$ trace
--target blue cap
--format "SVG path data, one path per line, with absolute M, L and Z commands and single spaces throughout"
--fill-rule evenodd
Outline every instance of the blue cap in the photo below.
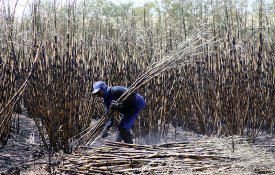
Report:
M 98 81 L 94 83 L 93 86 L 93 92 L 92 93 L 94 94 L 98 92 L 104 85 L 105 83 L 102 81 Z

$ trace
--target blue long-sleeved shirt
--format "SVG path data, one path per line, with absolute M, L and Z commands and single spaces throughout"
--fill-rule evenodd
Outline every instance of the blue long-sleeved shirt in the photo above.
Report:
M 104 90 L 106 91 L 103 99 L 106 110 L 109 110 L 109 106 L 111 105 L 112 100 L 118 100 L 123 93 L 127 90 L 125 87 L 119 86 L 115 86 L 110 88 L 109 87 L 106 89 Z M 123 108 L 118 110 L 119 112 L 123 114 L 127 114 L 129 115 L 133 114 L 135 110 L 138 106 L 136 105 L 140 105 L 136 102 L 136 97 L 137 95 L 141 96 L 140 95 L 135 93 L 126 99 L 123 103 Z M 114 118 L 112 117 L 109 122 L 108 122 L 106 126 L 108 130 L 113 124 L 113 122 Z

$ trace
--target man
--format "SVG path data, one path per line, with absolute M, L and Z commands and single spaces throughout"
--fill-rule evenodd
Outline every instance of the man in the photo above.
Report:
M 139 114 L 145 106 L 145 102 L 143 97 L 139 94 L 138 93 L 134 93 L 121 103 L 116 102 L 120 97 L 126 90 L 126 88 L 121 86 L 108 87 L 103 81 L 99 81 L 94 83 L 93 88 L 93 92 L 91 93 L 95 94 L 103 99 L 106 110 L 110 109 L 119 111 L 122 115 L 122 118 L 118 126 L 118 132 L 116 140 L 117 142 L 121 142 L 122 140 L 126 143 L 130 143 L 131 144 L 133 143 L 131 131 L 130 131 L 133 125 Z M 103 138 L 108 136 L 108 132 L 110 128 L 113 124 L 114 117 L 112 117 L 103 130 L 102 138 Z

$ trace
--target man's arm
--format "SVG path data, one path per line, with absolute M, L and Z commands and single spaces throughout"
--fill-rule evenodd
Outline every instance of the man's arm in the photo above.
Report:
M 113 115 L 107 123 L 105 127 L 108 131 L 109 130 L 113 124 L 114 118 L 114 117 Z
M 107 123 L 104 128 L 102 132 L 102 133 L 101 137 L 104 138 L 108 136 L 109 134 L 109 129 L 112 127 L 114 119 L 114 116 L 112 116 Z
M 109 133 L 109 129 L 111 128 L 113 124 L 114 116 L 109 116 L 110 118 L 102 131 L 102 133 L 101 137 L 103 138 L 107 137 Z M 106 100 L 104 100 L 105 107 L 106 109 L 106 111 L 107 113 L 110 108 L 110 99 Z

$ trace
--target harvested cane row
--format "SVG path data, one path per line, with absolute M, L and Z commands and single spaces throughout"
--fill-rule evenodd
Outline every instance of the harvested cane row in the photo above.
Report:
M 143 137 L 147 144 L 156 142 L 162 137 L 166 137 L 169 129 L 173 125 L 175 130 L 179 127 L 210 135 L 214 133 L 221 135 L 248 134 L 254 139 L 261 129 L 274 134 L 275 118 L 275 94 L 274 52 L 275 48 L 274 37 L 275 20 L 272 11 L 275 7 L 257 0 L 252 12 L 247 11 L 248 1 L 162 1 L 161 4 L 153 3 L 146 4 L 142 7 L 136 7 L 130 4 L 115 5 L 107 1 L 89 1 L 85 0 L 80 2 L 76 1 L 70 1 L 66 4 L 61 4 L 56 1 L 48 1 L 44 4 L 41 0 L 31 5 L 30 13 L 19 20 L 13 20 L 11 15 L 7 15 L 7 4 L 12 1 L 1 1 L 0 11 L 1 15 L 0 38 L 0 86 L 0 110 L 5 112 L 0 113 L 0 142 L 6 142 L 11 129 L 12 114 L 17 97 L 3 110 L 20 87 L 22 80 L 25 80 L 33 65 L 37 48 L 39 48 L 38 59 L 27 87 L 21 95 L 29 116 L 33 117 L 36 122 L 41 134 L 41 138 L 50 138 L 43 143 L 56 150 L 61 149 L 68 150 L 70 138 L 88 128 L 92 119 L 104 115 L 102 105 L 91 96 L 89 87 L 94 81 L 103 80 L 110 86 L 116 85 L 131 86 L 137 78 L 152 68 L 154 63 L 160 60 L 172 50 L 192 36 L 200 24 L 206 23 L 212 36 L 217 36 L 217 43 L 212 47 L 205 46 L 202 50 L 201 61 L 196 64 L 170 70 L 156 77 L 139 90 L 146 100 L 146 107 L 138 119 L 134 131 L 138 137 Z
M 62 162 L 57 169 L 57 174 L 170 174 L 186 174 L 190 173 L 203 174 L 221 174 L 219 173 L 227 174 L 266 173 L 275 172 L 275 161 L 271 154 L 266 153 L 264 149 L 256 148 L 250 145 L 243 138 L 235 138 L 235 149 L 233 154 L 231 139 L 227 138 L 223 139 L 211 138 L 206 139 L 188 142 L 153 145 L 140 145 L 111 142 L 107 141 L 105 146 L 88 151 L 89 149 L 81 153 L 76 153 L 72 155 L 68 155 L 64 157 Z M 259 167 L 257 166 L 264 161 L 267 162 Z

